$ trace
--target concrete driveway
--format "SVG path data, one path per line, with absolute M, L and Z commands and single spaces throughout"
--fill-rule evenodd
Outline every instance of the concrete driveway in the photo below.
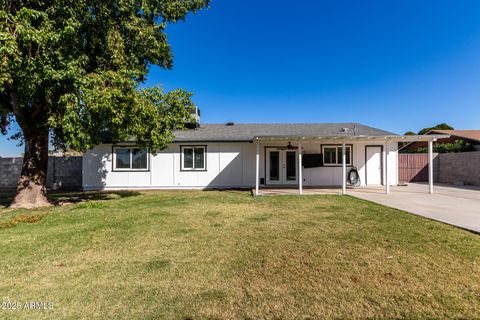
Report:
M 421 184 L 410 184 L 407 186 L 396 186 L 391 188 L 391 193 L 387 195 L 377 188 L 360 188 L 352 190 L 348 190 L 347 194 L 370 201 L 442 222 L 480 233 L 480 188 L 476 187 L 457 187 L 441 185 L 434 186 L 434 194 L 428 194 L 428 186 Z

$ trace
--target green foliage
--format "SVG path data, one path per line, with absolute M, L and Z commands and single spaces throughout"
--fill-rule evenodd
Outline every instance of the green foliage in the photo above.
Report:
M 474 151 L 474 147 L 469 143 L 463 140 L 457 140 L 453 143 L 435 144 L 434 144 L 433 148 L 433 152 L 440 153 L 466 152 L 473 151 Z M 425 153 L 429 152 L 427 147 L 418 148 L 418 149 L 411 152 L 421 153 Z
M 114 139 L 123 140 L 134 138 L 140 143 L 155 149 L 165 147 L 172 137 L 172 131 L 182 127 L 183 123 L 189 116 L 189 111 L 193 106 L 190 93 L 180 89 L 165 93 L 160 88 L 138 89 L 139 84 L 145 80 L 150 65 L 157 65 L 165 69 L 172 68 L 173 59 L 165 31 L 166 25 L 185 19 L 189 12 L 195 12 L 208 6 L 209 0 L 55 0 L 51 1 L 35 0 L 16 1 L 0 0 L 0 131 L 6 134 L 12 121 L 16 119 L 23 131 L 50 130 L 54 147 L 81 150 L 89 148 L 101 141 L 103 132 L 108 129 Z M 13 136 L 22 138 L 21 133 Z
M 437 124 L 437 125 L 433 127 L 425 128 L 419 131 L 418 135 L 423 135 L 432 130 L 454 130 L 454 128 L 449 125 L 445 123 L 440 123 L 442 124 Z

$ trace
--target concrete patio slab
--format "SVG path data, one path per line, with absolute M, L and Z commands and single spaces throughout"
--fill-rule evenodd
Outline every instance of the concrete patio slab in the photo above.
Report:
M 347 193 L 352 196 L 408 212 L 414 214 L 476 232 L 480 234 L 480 188 L 476 187 L 460 187 L 441 185 L 435 185 L 433 194 L 428 194 L 428 186 L 423 184 L 410 184 L 407 186 L 396 186 L 391 188 L 391 193 L 387 195 L 377 188 L 360 188 L 348 191 Z

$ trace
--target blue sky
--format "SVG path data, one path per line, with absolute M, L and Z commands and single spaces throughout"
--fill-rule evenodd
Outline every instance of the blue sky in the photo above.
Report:
M 168 90 L 180 87 L 194 92 L 193 100 L 202 109 L 202 123 L 231 122 L 359 122 L 399 133 L 410 130 L 414 131 L 446 121 L 457 129 L 480 129 L 480 0 L 449 1 L 385 0 L 346 1 L 322 0 L 314 1 L 252 0 L 232 1 L 213 0 L 210 9 L 188 17 L 187 22 L 168 26 L 167 31 L 175 57 L 173 70 L 167 71 L 152 67 L 146 86 L 161 85 Z M 1 136 L 0 141 L 0 156 L 20 154 L 21 150 Z

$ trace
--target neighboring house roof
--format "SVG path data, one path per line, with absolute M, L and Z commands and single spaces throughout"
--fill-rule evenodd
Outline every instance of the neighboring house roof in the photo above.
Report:
M 428 134 L 444 134 L 449 135 L 455 137 L 471 140 L 480 142 L 480 130 L 432 130 L 427 133 Z
M 175 137 L 174 142 L 220 142 L 224 141 L 241 142 L 247 142 L 252 141 L 256 137 L 303 137 L 323 137 L 356 136 L 378 137 L 387 136 L 396 136 L 396 134 L 357 123 L 329 123 L 307 124 L 231 124 L 206 124 L 194 129 L 183 130 L 175 132 Z M 347 127 L 347 131 L 343 130 Z
M 438 140 L 436 143 L 450 143 L 456 140 L 461 139 L 466 140 L 474 144 L 480 144 L 480 130 L 431 130 L 424 135 L 447 135 L 447 137 Z M 409 151 L 416 150 L 419 148 L 427 146 L 425 142 L 410 142 L 399 149 L 399 151 Z

